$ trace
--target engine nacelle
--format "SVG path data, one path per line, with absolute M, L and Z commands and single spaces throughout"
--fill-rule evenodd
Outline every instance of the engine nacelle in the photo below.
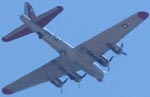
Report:
M 92 51 L 87 51 L 88 54 L 92 57 L 99 63 L 103 66 L 106 67 L 108 67 L 110 63 L 113 58 L 113 56 L 108 60 L 109 59 L 105 58 L 106 57 L 102 55 L 100 56 L 91 52 Z
M 70 79 L 76 81 L 76 82 L 80 82 L 82 78 L 80 75 L 75 72 L 72 71 L 68 69 L 60 68 L 63 72 L 67 74 Z
M 110 61 L 103 56 L 98 56 L 100 57 L 97 57 L 96 61 L 102 65 L 102 66 L 107 67 L 109 66 L 110 62 Z
M 112 51 L 119 55 L 121 54 L 126 55 L 127 55 L 123 50 L 123 44 L 120 45 L 122 46 L 120 46 L 116 44 L 112 44 L 114 45 L 108 43 L 107 45 L 109 46 Z
M 62 88 L 63 84 L 66 83 L 68 79 L 66 79 L 66 80 L 62 82 L 60 79 L 51 77 L 48 77 L 49 81 L 55 85 L 56 87 L 61 88 Z

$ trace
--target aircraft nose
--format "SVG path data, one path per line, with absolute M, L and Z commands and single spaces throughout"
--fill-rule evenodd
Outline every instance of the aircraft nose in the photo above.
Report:
M 138 12 L 138 16 L 143 20 L 144 20 L 150 15 L 146 12 Z
M 9 95 L 7 94 L 12 94 L 14 93 L 10 90 L 6 88 L 3 88 L 2 91 L 3 93 Z

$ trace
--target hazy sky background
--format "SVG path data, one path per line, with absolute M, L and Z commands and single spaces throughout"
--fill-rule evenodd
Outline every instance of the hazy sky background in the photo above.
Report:
M 78 84 L 70 80 L 64 85 L 63 90 L 63 94 L 60 93 L 60 90 L 50 83 L 45 83 L 9 96 L 10 97 L 150 97 L 150 60 L 150 43 L 149 45 L 150 37 L 150 18 L 149 18 L 139 26 L 119 43 L 124 43 L 124 49 L 128 56 L 117 56 L 111 63 L 111 70 L 105 77 L 103 82 L 101 83 L 89 76 L 87 76 L 82 80 L 81 84 L 81 88 L 78 88 Z M 74 46 L 76 46 L 90 38 L 95 35 L 117 23 L 131 15 L 139 11 L 145 11 L 150 12 L 150 0 L 99 0 L 27 0 L 32 4 L 37 15 L 50 9 L 58 5 L 64 6 L 64 11 L 56 18 L 52 22 L 47 25 L 47 28 L 61 38 Z M 0 87 L 1 89 L 6 85 L 16 80 L 26 74 L 30 72 L 43 65 L 59 55 L 54 50 L 41 40 L 39 40 L 36 34 L 32 34 L 27 36 L 11 42 L 5 43 L 1 41 L 0 42 Z M 23 13 L 24 9 L 24 4 L 25 0 L 1 0 L 0 10 L 1 14 L 0 19 L 0 37 L 4 36 L 22 24 L 19 16 Z M 107 55 L 108 58 L 115 54 L 113 52 L 109 52 Z M 1 92 L 0 92 L 0 97 L 8 97 Z

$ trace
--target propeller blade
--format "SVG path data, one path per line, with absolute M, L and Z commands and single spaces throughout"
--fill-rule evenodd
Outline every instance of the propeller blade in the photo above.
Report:
M 63 85 L 64 84 L 68 81 L 68 77 L 67 79 L 63 81 Z
M 78 88 L 80 88 L 81 84 L 80 86 L 80 81 L 78 84 Z
M 110 63 L 114 57 L 113 55 L 109 60 Z
M 123 52 L 123 50 L 122 50 L 122 54 L 127 56 L 127 53 Z M 123 49 L 124 45 L 122 42 L 121 47 L 121 49 Z
M 110 67 L 108 67 L 108 72 L 110 72 Z
M 124 46 L 123 42 L 121 45 L 121 48 L 125 47 Z
M 63 92 L 63 90 L 61 86 L 61 95 Z
M 110 63 L 114 57 L 113 55 L 109 60 Z M 110 71 L 110 67 L 108 65 L 108 71 Z
M 123 52 L 121 53 L 126 56 L 127 56 L 127 53 Z
M 87 74 L 86 72 L 81 78 L 83 79 Z

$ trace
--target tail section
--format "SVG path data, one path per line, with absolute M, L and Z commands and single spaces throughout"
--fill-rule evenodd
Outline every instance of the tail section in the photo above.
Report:
M 30 18 L 33 19 L 37 18 L 36 17 L 36 16 L 32 7 L 28 2 L 25 2 L 24 9 L 24 14 Z
M 24 10 L 24 15 L 28 17 L 36 23 L 42 28 L 45 26 L 55 18 L 59 13 L 63 11 L 63 7 L 59 6 L 56 7 L 38 16 L 36 16 L 31 5 L 27 2 L 25 2 L 24 7 L 25 7 Z M 33 31 L 29 28 L 28 27 L 26 24 L 24 24 L 22 25 L 11 32 L 2 38 L 3 41 L 6 42 L 11 41 L 15 39 L 20 38 L 27 35 L 31 33 L 33 33 Z

